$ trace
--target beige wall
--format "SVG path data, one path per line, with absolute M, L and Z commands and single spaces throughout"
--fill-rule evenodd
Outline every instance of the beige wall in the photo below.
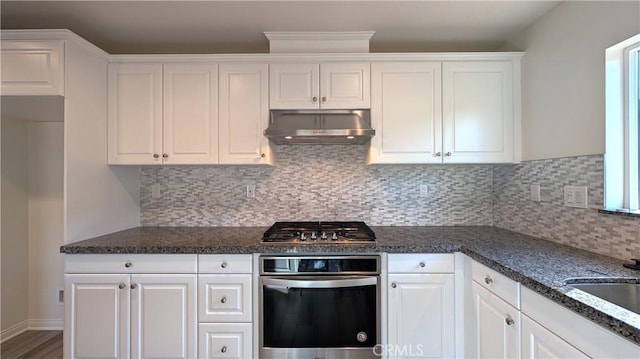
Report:
M 2 130 L 1 149 L 2 158 L 1 183 L 2 201 L 1 236 L 2 240 L 1 247 L 2 258 L 1 263 L 1 313 L 1 324 L 2 332 L 18 324 L 26 324 L 28 317 L 28 307 L 27 303 L 28 293 L 28 194 L 27 167 L 27 122 L 8 119 L 1 119 Z
M 529 160 L 604 153 L 604 55 L 605 49 L 640 32 L 640 1 L 609 1 L 597 2 L 571 1 L 560 4 L 524 31 L 511 39 L 499 50 L 512 50 L 525 51 L 522 66 L 522 159 Z
M 60 122 L 29 122 L 28 129 L 29 144 L 28 149 L 29 221 L 29 292 L 28 301 L 30 326 L 42 328 L 61 326 L 65 306 L 58 304 L 58 289 L 64 289 L 64 259 L 58 248 L 64 243 L 63 232 L 63 168 L 64 124 Z

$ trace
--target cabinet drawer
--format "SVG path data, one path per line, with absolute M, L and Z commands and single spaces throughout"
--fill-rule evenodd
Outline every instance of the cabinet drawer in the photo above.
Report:
M 252 273 L 252 255 L 199 255 L 199 263 L 198 268 L 200 273 Z
M 388 254 L 388 273 L 454 273 L 454 254 Z
M 511 305 L 519 309 L 520 307 L 520 287 L 519 283 L 510 279 L 494 270 L 487 267 L 473 260 L 471 266 L 473 280 L 483 287 L 497 295 Z
M 252 285 L 252 278 L 250 274 L 214 274 L 210 275 L 198 275 L 198 301 L 199 305 L 198 316 L 200 322 L 251 322 L 252 318 Z
M 199 333 L 198 337 L 199 349 L 199 358 L 252 358 L 252 325 L 248 323 L 206 323 L 199 325 Z
M 193 254 L 75 254 L 71 255 L 65 255 L 65 273 L 143 273 L 147 274 L 160 273 L 196 273 L 197 267 L 197 255 Z

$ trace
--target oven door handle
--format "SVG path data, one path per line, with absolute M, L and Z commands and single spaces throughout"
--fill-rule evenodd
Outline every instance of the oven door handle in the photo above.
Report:
M 355 278 L 351 277 L 343 278 L 319 279 L 295 280 L 291 279 L 271 278 L 262 278 L 262 284 L 267 287 L 277 289 L 304 288 L 333 288 L 356 287 L 371 285 L 376 285 L 378 282 L 378 277 L 363 277 Z

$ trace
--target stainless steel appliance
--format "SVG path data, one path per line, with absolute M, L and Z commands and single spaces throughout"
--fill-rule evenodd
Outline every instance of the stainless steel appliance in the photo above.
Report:
M 260 256 L 259 304 L 260 308 L 260 358 L 310 358 L 314 359 L 345 358 L 376 358 L 373 348 L 380 342 L 380 257 L 376 255 L 348 255 L 344 256 Z
M 265 232 L 262 239 L 263 243 L 308 244 L 375 244 L 376 239 L 375 234 L 364 222 L 351 221 L 347 222 L 337 222 L 276 222 Z

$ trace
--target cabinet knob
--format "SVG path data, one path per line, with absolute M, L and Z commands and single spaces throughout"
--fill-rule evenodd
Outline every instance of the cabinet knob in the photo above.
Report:
M 436 152 L 435 155 L 435 157 L 440 157 L 441 156 L 441 152 Z
M 120 284 L 119 282 L 118 288 L 122 290 L 123 289 L 126 287 L 126 284 L 122 282 Z
M 423 261 L 419 263 L 419 266 L 422 268 L 424 268 L 426 265 L 427 264 Z
M 130 287 L 132 289 L 136 289 L 138 285 L 136 283 L 132 283 Z
M 224 304 L 225 303 L 227 302 L 227 298 L 226 297 L 222 297 L 220 301 L 220 302 Z
M 321 100 L 322 100 L 323 103 L 327 101 L 327 99 L 324 95 Z
M 451 152 L 447 152 L 446 151 L 445 156 L 449 157 L 453 154 Z
M 132 263 L 130 261 L 126 261 L 124 265 L 127 269 L 128 268 L 132 267 Z
M 153 154 L 153 158 L 157 159 L 158 157 L 159 159 L 159 154 Z
M 487 275 L 484 280 L 486 284 L 491 284 L 493 283 L 493 279 L 488 275 Z
M 226 353 L 227 349 L 226 345 L 225 347 L 224 345 L 221 349 L 222 354 L 223 353 Z
M 221 268 L 226 268 L 227 266 L 227 262 L 226 261 L 221 263 Z
M 313 99 L 312 100 L 314 103 L 317 102 L 318 98 L 315 96 L 311 98 Z
M 505 322 L 508 326 L 512 326 L 515 322 L 513 318 L 509 315 L 507 315 L 506 319 L 505 317 Z
M 166 154 L 166 153 L 161 156 L 165 159 L 169 157 L 168 154 Z
M 392 288 L 397 288 L 397 283 L 396 282 L 392 282 L 391 285 Z
M 267 156 L 263 153 L 261 153 L 260 157 L 263 158 L 265 158 Z

